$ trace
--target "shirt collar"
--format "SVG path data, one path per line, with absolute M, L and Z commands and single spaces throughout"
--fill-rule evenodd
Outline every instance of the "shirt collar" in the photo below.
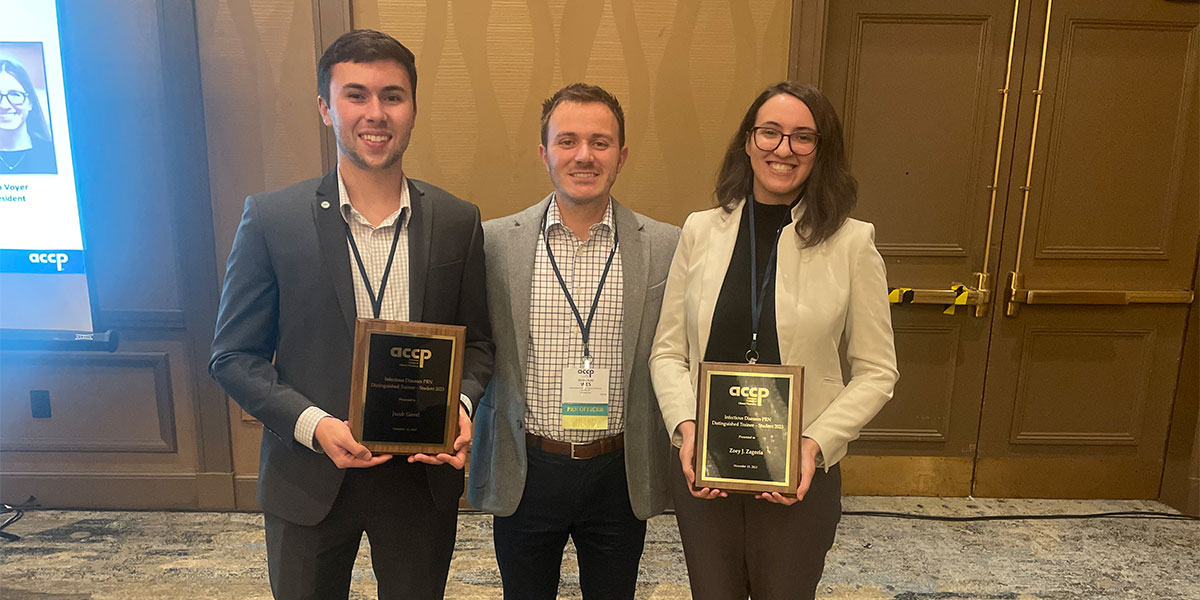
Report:
M 393 225 L 399 220 L 402 228 L 407 228 L 409 219 L 401 217 L 406 213 L 411 215 L 411 206 L 409 188 L 406 176 L 401 178 L 400 207 L 394 212 L 384 219 L 377 228 L 387 227 Z M 370 226 L 369 222 L 352 205 L 339 167 L 337 172 L 339 207 L 344 220 L 349 223 L 352 218 L 363 224 Z
M 543 233 L 550 233 L 552 226 L 558 225 L 565 230 L 568 228 L 562 223 L 561 214 L 558 207 L 557 196 L 555 195 L 550 201 L 546 218 L 546 225 Z M 613 201 L 611 196 L 601 221 L 590 226 L 589 231 L 594 232 L 599 228 L 610 232 L 614 230 L 614 220 Z

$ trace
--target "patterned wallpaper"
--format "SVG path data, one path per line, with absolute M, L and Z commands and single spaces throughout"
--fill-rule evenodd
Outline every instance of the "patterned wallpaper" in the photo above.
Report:
M 747 105 L 765 85 L 786 78 L 792 2 L 788 0 L 669 1 L 599 0 L 356 0 L 351 4 L 354 27 L 380 28 L 401 40 L 418 56 L 418 121 L 404 167 L 411 176 L 428 180 L 480 205 L 486 219 L 515 212 L 543 198 L 553 188 L 538 156 L 540 103 L 562 85 L 580 80 L 604 87 L 618 96 L 625 110 L 629 159 L 613 190 L 618 200 L 660 220 L 681 224 L 689 212 L 712 206 L 712 184 L 720 157 Z
M 222 274 L 246 195 L 278 188 L 322 174 L 320 127 L 316 101 L 316 58 L 312 0 L 207 0 L 195 2 L 205 112 L 218 265 Z

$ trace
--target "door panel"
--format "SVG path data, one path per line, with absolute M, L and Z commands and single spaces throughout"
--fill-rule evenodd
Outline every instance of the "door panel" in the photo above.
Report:
M 974 494 L 979 496 L 1147 498 L 1157 497 L 1175 378 L 1177 374 L 1186 307 L 1127 307 L 1082 311 L 1075 307 L 1026 307 L 1017 318 L 997 317 L 1006 320 L 995 327 L 980 437 Z
M 1030 183 L 1028 215 L 1018 242 L 1023 244 L 1019 270 L 1030 288 L 1063 288 L 1064 268 L 1072 284 L 1082 288 L 1189 289 L 1196 241 L 1196 42 L 1197 5 L 1171 2 L 1088 2 L 1056 0 L 1052 6 L 1041 103 Z M 1029 44 L 1028 63 L 1039 61 L 1042 30 Z M 1037 89 L 1036 69 L 1027 69 L 1025 90 Z M 1027 153 L 1019 164 L 1026 166 Z
M 841 0 L 829 4 L 822 86 L 845 122 L 848 158 L 860 185 L 856 217 L 875 223 L 891 286 L 916 289 L 915 294 L 895 293 L 893 317 L 901 378 L 894 399 L 865 430 L 846 461 L 845 479 L 848 492 L 1074 497 L 1157 497 L 1171 402 L 1200 236 L 1197 84 L 1200 43 L 1195 2 L 1050 0 L 970 1 Z M 921 305 L 950 297 L 982 303 L 979 309 Z
M 1185 303 L 1126 304 L 1128 291 L 1181 303 L 1189 300 L 1197 243 L 1197 6 L 1165 2 L 1096 2 L 1053 0 L 1033 10 L 1023 76 L 1015 174 L 1010 181 L 1001 271 L 1018 273 L 996 298 L 976 468 L 975 495 L 1157 498 L 1187 308 Z M 1090 291 L 1057 296 L 1064 304 L 1042 305 L 1009 301 L 1038 298 L 1025 290 Z
M 972 272 L 981 271 L 987 231 L 991 184 L 1003 96 L 997 91 L 1004 87 L 1014 5 L 1013 1 L 917 2 L 894 0 L 852 0 L 832 3 L 823 88 L 838 109 L 845 125 L 847 154 L 860 187 L 856 217 L 890 226 L 879 232 L 878 246 L 886 258 L 913 257 L 887 261 L 892 279 L 909 287 L 944 287 L 955 281 L 968 281 Z
M 830 4 L 823 87 L 844 121 L 850 167 L 859 182 L 859 203 L 853 216 L 877 224 L 877 244 L 886 261 L 890 286 L 938 290 L 973 282 L 973 273 L 987 271 L 989 229 L 994 229 L 992 184 L 998 168 L 1007 169 L 1008 149 L 996 154 L 1003 129 L 1011 147 L 1012 115 L 1004 119 L 1010 48 L 1015 41 L 1013 0 L 960 2 L 881 0 L 842 0 Z M 991 321 L 964 309 L 944 315 L 945 305 L 896 304 L 892 312 L 901 377 L 894 397 L 853 446 L 844 475 L 847 493 L 881 493 L 967 495 L 970 490 Z

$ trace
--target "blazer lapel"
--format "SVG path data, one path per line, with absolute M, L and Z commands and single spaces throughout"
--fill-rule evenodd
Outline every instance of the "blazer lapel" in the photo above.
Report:
M 699 302 L 698 319 L 699 327 L 699 356 L 703 356 L 707 348 L 711 325 L 717 299 L 727 272 L 737 238 L 743 203 L 729 213 L 719 209 L 714 212 L 714 226 L 712 234 L 709 238 L 703 264 L 699 265 L 703 278 Z
M 806 204 L 802 201 L 792 209 L 792 222 L 784 232 L 778 247 L 778 256 L 776 265 L 775 302 L 776 307 L 796 305 L 799 301 L 799 290 L 802 282 L 806 281 L 807 264 L 811 256 L 810 252 L 804 248 L 800 236 L 795 233 L 794 224 L 800 220 L 805 212 Z M 802 335 L 777 335 L 782 364 L 797 364 L 797 345 Z M 776 311 L 777 332 L 802 332 L 807 333 L 806 329 L 793 322 L 798 311 Z
M 498 243 L 507 245 L 505 268 L 505 275 L 510 296 L 512 315 L 512 324 L 519 366 L 519 374 L 523 379 L 527 371 L 528 353 L 528 341 L 530 333 L 530 318 L 531 290 L 534 266 L 539 238 L 539 226 L 553 193 L 540 202 L 513 216 L 509 234 Z
M 613 198 L 613 210 L 619 238 L 618 246 L 620 254 L 623 279 L 623 361 L 623 380 L 628 391 L 632 369 L 636 358 L 648 281 L 648 259 L 644 241 L 643 228 L 633 211 L 618 203 Z
M 347 335 L 353 338 L 356 310 L 346 237 L 345 221 L 341 213 L 336 168 L 326 174 L 319 185 L 312 206 L 313 216 L 318 236 L 322 265 L 328 279 L 332 284 L 346 327 Z
M 408 183 L 411 214 L 408 218 L 409 274 L 409 321 L 421 321 L 423 316 L 423 303 L 432 241 L 433 209 L 432 202 L 412 179 L 406 179 Z

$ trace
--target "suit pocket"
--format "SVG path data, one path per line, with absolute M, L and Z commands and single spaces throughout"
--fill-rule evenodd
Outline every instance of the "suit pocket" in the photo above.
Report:
M 666 278 L 664 280 L 647 288 L 645 297 L 647 303 L 655 301 L 660 301 L 664 295 L 666 283 Z
M 464 261 L 463 259 L 456 260 L 429 267 L 431 273 L 436 270 L 446 268 L 446 269 L 453 268 L 460 268 Z
M 820 392 L 822 401 L 825 404 L 831 403 L 845 389 L 845 385 L 840 378 L 827 377 L 823 378 Z

